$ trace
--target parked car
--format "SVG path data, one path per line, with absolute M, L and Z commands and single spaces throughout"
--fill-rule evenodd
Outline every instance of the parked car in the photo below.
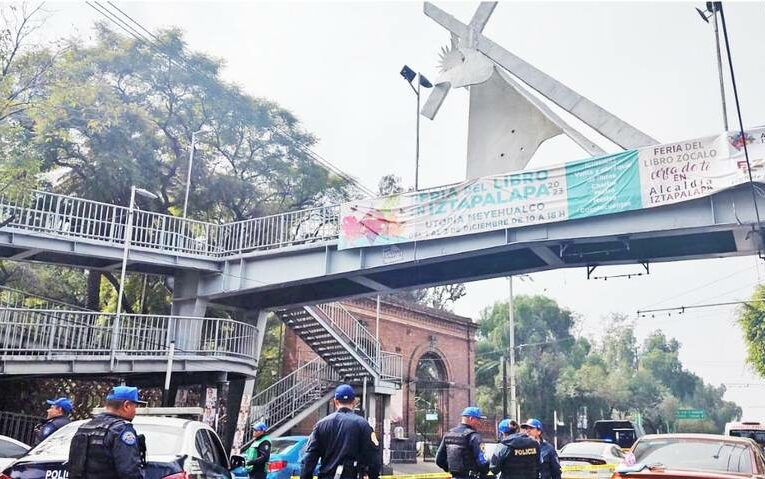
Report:
M 638 438 L 644 435 L 644 431 L 640 425 L 634 422 L 626 420 L 597 420 L 593 426 L 593 438 L 608 441 L 616 444 L 624 450 L 630 449 Z
M 559 452 L 560 463 L 566 472 L 566 479 L 583 478 L 610 478 L 616 466 L 624 461 L 625 454 L 618 445 L 602 440 L 581 440 L 565 445 Z
M 231 479 L 229 468 L 229 459 L 225 453 L 221 441 L 213 429 L 201 422 L 176 418 L 143 416 L 138 415 L 132 422 L 138 434 L 145 436 L 147 450 L 146 479 L 187 479 L 191 477 L 209 479 Z M 65 479 L 68 475 L 68 467 L 65 463 L 68 457 L 70 443 L 76 431 L 85 421 L 77 421 L 69 424 L 55 432 L 41 443 L 4 470 L 0 475 L 0 479 L 33 479 L 42 478 Z
M 271 453 L 269 462 L 267 468 L 268 472 L 267 479 L 288 479 L 292 476 L 300 476 L 301 462 L 304 455 L 309 436 L 284 436 L 271 439 Z M 247 472 L 242 468 L 238 468 L 232 471 L 234 479 L 247 479 Z M 245 452 L 252 444 L 252 440 L 240 449 Z M 318 472 L 318 465 L 314 472 L 315 476 Z
M 725 435 L 740 437 L 747 437 L 753 440 L 759 444 L 761 448 L 765 448 L 765 423 L 754 421 L 748 421 L 744 422 L 730 422 L 725 425 Z
M 0 435 L 0 470 L 5 468 L 17 459 L 25 455 L 30 450 L 30 446 L 27 445 L 10 437 Z
M 644 436 L 637 441 L 625 460 L 627 465 L 618 466 L 613 476 L 614 479 L 655 479 L 660 478 L 727 479 L 749 477 L 753 479 L 765 474 L 765 458 L 759 446 L 752 439 L 708 434 L 666 434 Z

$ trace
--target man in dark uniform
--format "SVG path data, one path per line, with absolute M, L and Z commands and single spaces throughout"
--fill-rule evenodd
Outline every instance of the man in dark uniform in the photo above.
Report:
M 73 408 L 71 401 L 65 397 L 46 401 L 49 406 L 47 410 L 47 419 L 34 428 L 34 447 L 53 433 L 70 422 L 69 415 Z
M 562 474 L 559 459 L 556 451 L 553 445 L 543 439 L 542 434 L 543 434 L 542 423 L 537 419 L 530 419 L 520 427 L 525 430 L 528 435 L 540 443 L 540 464 L 539 479 L 561 479 Z
M 138 405 L 146 405 L 145 401 L 140 401 L 137 388 L 126 386 L 115 386 L 107 396 L 105 406 L 106 412 L 97 415 L 91 420 L 79 427 L 72 440 L 69 452 L 69 479 L 144 479 L 138 436 L 130 421 L 135 417 Z
M 246 467 L 250 479 L 265 479 L 267 475 L 267 468 L 270 458 L 271 442 L 266 433 L 268 428 L 266 424 L 261 421 L 253 425 L 253 434 L 255 439 L 245 453 Z
M 373 429 L 364 418 L 354 413 L 355 393 L 350 385 L 342 384 L 336 388 L 334 400 L 336 411 L 318 422 L 311 433 L 302 463 L 300 479 L 311 479 L 316 466 L 321 459 L 321 465 L 318 472 L 318 479 L 348 479 L 366 476 L 370 479 L 378 479 L 380 471 L 379 443 Z
M 480 435 L 476 430 L 481 420 L 485 418 L 478 407 L 468 407 L 463 410 L 461 424 L 450 430 L 444 437 L 436 455 L 436 464 L 445 471 L 450 473 L 454 479 L 466 479 L 470 477 L 488 474 L 489 465 L 480 447 L 482 440 Z
M 490 461 L 490 469 L 496 475 L 501 474 L 501 478 L 524 479 L 538 479 L 540 460 L 539 452 L 540 447 L 538 442 L 525 434 L 517 434 L 517 423 L 506 419 L 500 422 L 498 429 L 503 436 Z

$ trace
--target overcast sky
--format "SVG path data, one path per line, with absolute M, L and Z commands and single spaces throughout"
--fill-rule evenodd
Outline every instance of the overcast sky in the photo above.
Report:
M 409 185 L 414 181 L 415 96 L 398 73 L 405 63 L 434 80 L 440 47 L 448 44 L 449 34 L 422 13 L 422 2 L 302 3 L 298 2 L 119 2 L 115 3 L 150 29 L 174 25 L 186 31 L 190 47 L 226 60 L 225 78 L 242 86 L 250 94 L 271 99 L 295 113 L 320 140 L 314 150 L 373 189 L 383 174 L 396 173 Z M 500 3 L 483 33 L 504 47 L 660 141 L 667 142 L 719 133 L 723 130 L 712 29 L 693 10 L 704 3 L 554 3 Z M 515 280 L 516 292 L 546 294 L 581 316 L 581 333 L 596 337 L 608 314 L 621 311 L 634 320 L 640 337 L 658 328 L 683 343 L 681 357 L 687 367 L 713 384 L 729 384 L 727 397 L 744 406 L 745 418 L 765 419 L 765 380 L 752 375 L 744 363 L 744 345 L 735 320 L 735 308 L 706 308 L 682 315 L 637 318 L 637 309 L 713 303 L 747 298 L 765 270 L 755 257 L 651 265 L 650 276 L 589 282 L 581 268 L 533 274 L 531 281 Z M 745 127 L 765 125 L 765 55 L 764 3 L 725 3 Z M 467 129 L 468 91 L 451 91 L 434 122 L 422 117 L 420 185 L 427 188 L 464 179 Z M 51 14 L 44 33 L 52 37 L 76 33 L 89 37 L 92 23 L 100 16 L 83 3 L 48 3 Z M 482 308 L 507 296 L 507 281 L 498 279 L 468 284 L 468 295 L 455 307 L 458 313 L 476 317 Z M 554 164 L 587 156 L 567 138 L 556 138 L 544 144 L 529 166 Z M 478 3 L 435 3 L 467 24 Z M 639 265 L 598 270 L 599 274 L 639 271 Z M 730 87 L 729 117 L 732 123 L 735 116 Z M 611 151 L 617 151 L 608 142 L 593 138 Z

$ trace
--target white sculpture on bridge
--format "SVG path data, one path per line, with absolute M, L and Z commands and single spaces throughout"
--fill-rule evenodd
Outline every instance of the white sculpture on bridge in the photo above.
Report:
M 420 113 L 430 119 L 434 118 L 451 88 L 470 87 L 470 102 L 467 161 L 467 179 L 523 169 L 543 141 L 563 133 L 594 157 L 606 154 L 602 149 L 568 124 L 542 101 L 531 93 L 521 82 L 581 120 L 596 131 L 623 148 L 636 148 L 658 143 L 654 139 L 542 72 L 484 36 L 482 32 L 498 2 L 482 2 L 467 26 L 431 3 L 425 2 L 423 12 L 451 33 L 451 45 L 441 51 L 441 74 Z

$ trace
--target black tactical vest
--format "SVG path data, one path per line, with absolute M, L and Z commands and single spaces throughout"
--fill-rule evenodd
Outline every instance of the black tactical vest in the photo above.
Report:
M 90 421 L 79 427 L 72 440 L 69 455 L 69 479 L 117 479 L 117 474 L 110 449 L 113 441 L 118 439 L 116 433 L 110 429 L 128 421 L 121 418 L 103 414 L 97 416 Z
M 476 432 L 467 428 L 461 432 L 452 430 L 446 433 L 443 440 L 445 445 L 449 472 L 456 477 L 467 477 L 471 471 L 477 472 L 479 468 L 473 452 L 470 447 L 470 436 Z
M 538 479 L 540 456 L 539 458 L 540 445 L 533 438 L 520 434 L 516 434 L 502 441 L 502 443 L 507 447 L 506 454 L 501 460 L 500 467 L 502 478 L 523 479 Z

